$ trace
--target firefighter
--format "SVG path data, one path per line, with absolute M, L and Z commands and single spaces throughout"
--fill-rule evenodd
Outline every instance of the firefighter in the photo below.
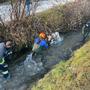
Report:
M 88 21 L 82 28 L 83 41 L 84 43 L 87 38 L 90 32 L 90 21 Z
M 34 43 L 32 50 L 33 51 L 33 55 L 37 54 L 38 56 L 38 54 L 42 56 L 41 62 L 42 61 L 43 63 L 43 56 L 44 58 L 43 51 L 46 49 L 48 49 L 48 44 L 46 38 L 46 34 L 44 32 L 40 32 L 39 35 L 39 37 L 35 38 Z
M 7 40 L 6 42 L 0 42 L 0 70 L 2 70 L 3 77 L 5 78 L 9 78 L 10 76 L 8 69 L 8 65 L 5 60 L 6 55 L 6 50 L 8 47 L 8 49 L 12 47 L 12 43 L 11 40 Z M 7 54 L 11 54 L 9 53 L 7 53 Z

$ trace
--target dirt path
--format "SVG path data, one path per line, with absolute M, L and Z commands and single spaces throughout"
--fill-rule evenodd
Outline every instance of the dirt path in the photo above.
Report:
M 33 79 L 40 77 L 39 75 L 42 73 L 44 73 L 44 69 L 41 63 L 40 63 L 37 65 L 33 65 L 31 62 L 30 67 L 30 68 L 29 72 L 25 72 L 24 66 L 23 63 L 21 63 L 17 65 L 12 68 L 10 72 L 11 72 L 12 78 L 10 80 L 6 81 L 2 79 L 2 75 L 0 75 L 0 90 L 26 90 L 26 89 L 31 82 L 31 85 L 33 81 L 36 81 Z M 45 59 L 47 62 L 45 63 L 45 67 L 49 69 L 51 69 L 53 65 L 57 64 L 61 60 L 69 58 L 69 57 L 71 53 L 71 48 L 72 48 L 80 44 L 82 42 L 80 42 L 82 38 L 81 32 L 69 32 L 71 33 L 67 33 L 64 37 L 64 40 L 62 44 L 63 45 L 58 45 L 50 47 L 46 53 L 45 51 Z

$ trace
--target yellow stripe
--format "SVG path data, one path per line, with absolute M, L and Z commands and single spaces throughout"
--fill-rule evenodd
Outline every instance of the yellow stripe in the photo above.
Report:
M 4 58 L 1 59 L 2 61 L 0 64 L 4 64 L 5 61 Z

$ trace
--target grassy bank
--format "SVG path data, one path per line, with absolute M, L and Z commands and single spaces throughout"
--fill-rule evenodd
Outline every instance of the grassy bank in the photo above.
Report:
M 75 50 L 74 55 L 72 58 L 67 61 L 63 61 L 59 63 L 59 64 L 55 66 L 53 70 L 51 71 L 46 75 L 45 76 L 45 77 L 37 82 L 38 83 L 31 88 L 33 89 L 27 89 L 30 90 L 89 90 L 90 88 L 90 41 L 88 41 L 85 45 L 76 51 Z

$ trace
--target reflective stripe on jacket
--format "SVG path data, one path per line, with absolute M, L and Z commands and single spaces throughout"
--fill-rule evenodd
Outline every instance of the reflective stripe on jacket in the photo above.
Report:
M 0 65 L 3 65 L 5 62 L 4 58 L 0 58 Z

